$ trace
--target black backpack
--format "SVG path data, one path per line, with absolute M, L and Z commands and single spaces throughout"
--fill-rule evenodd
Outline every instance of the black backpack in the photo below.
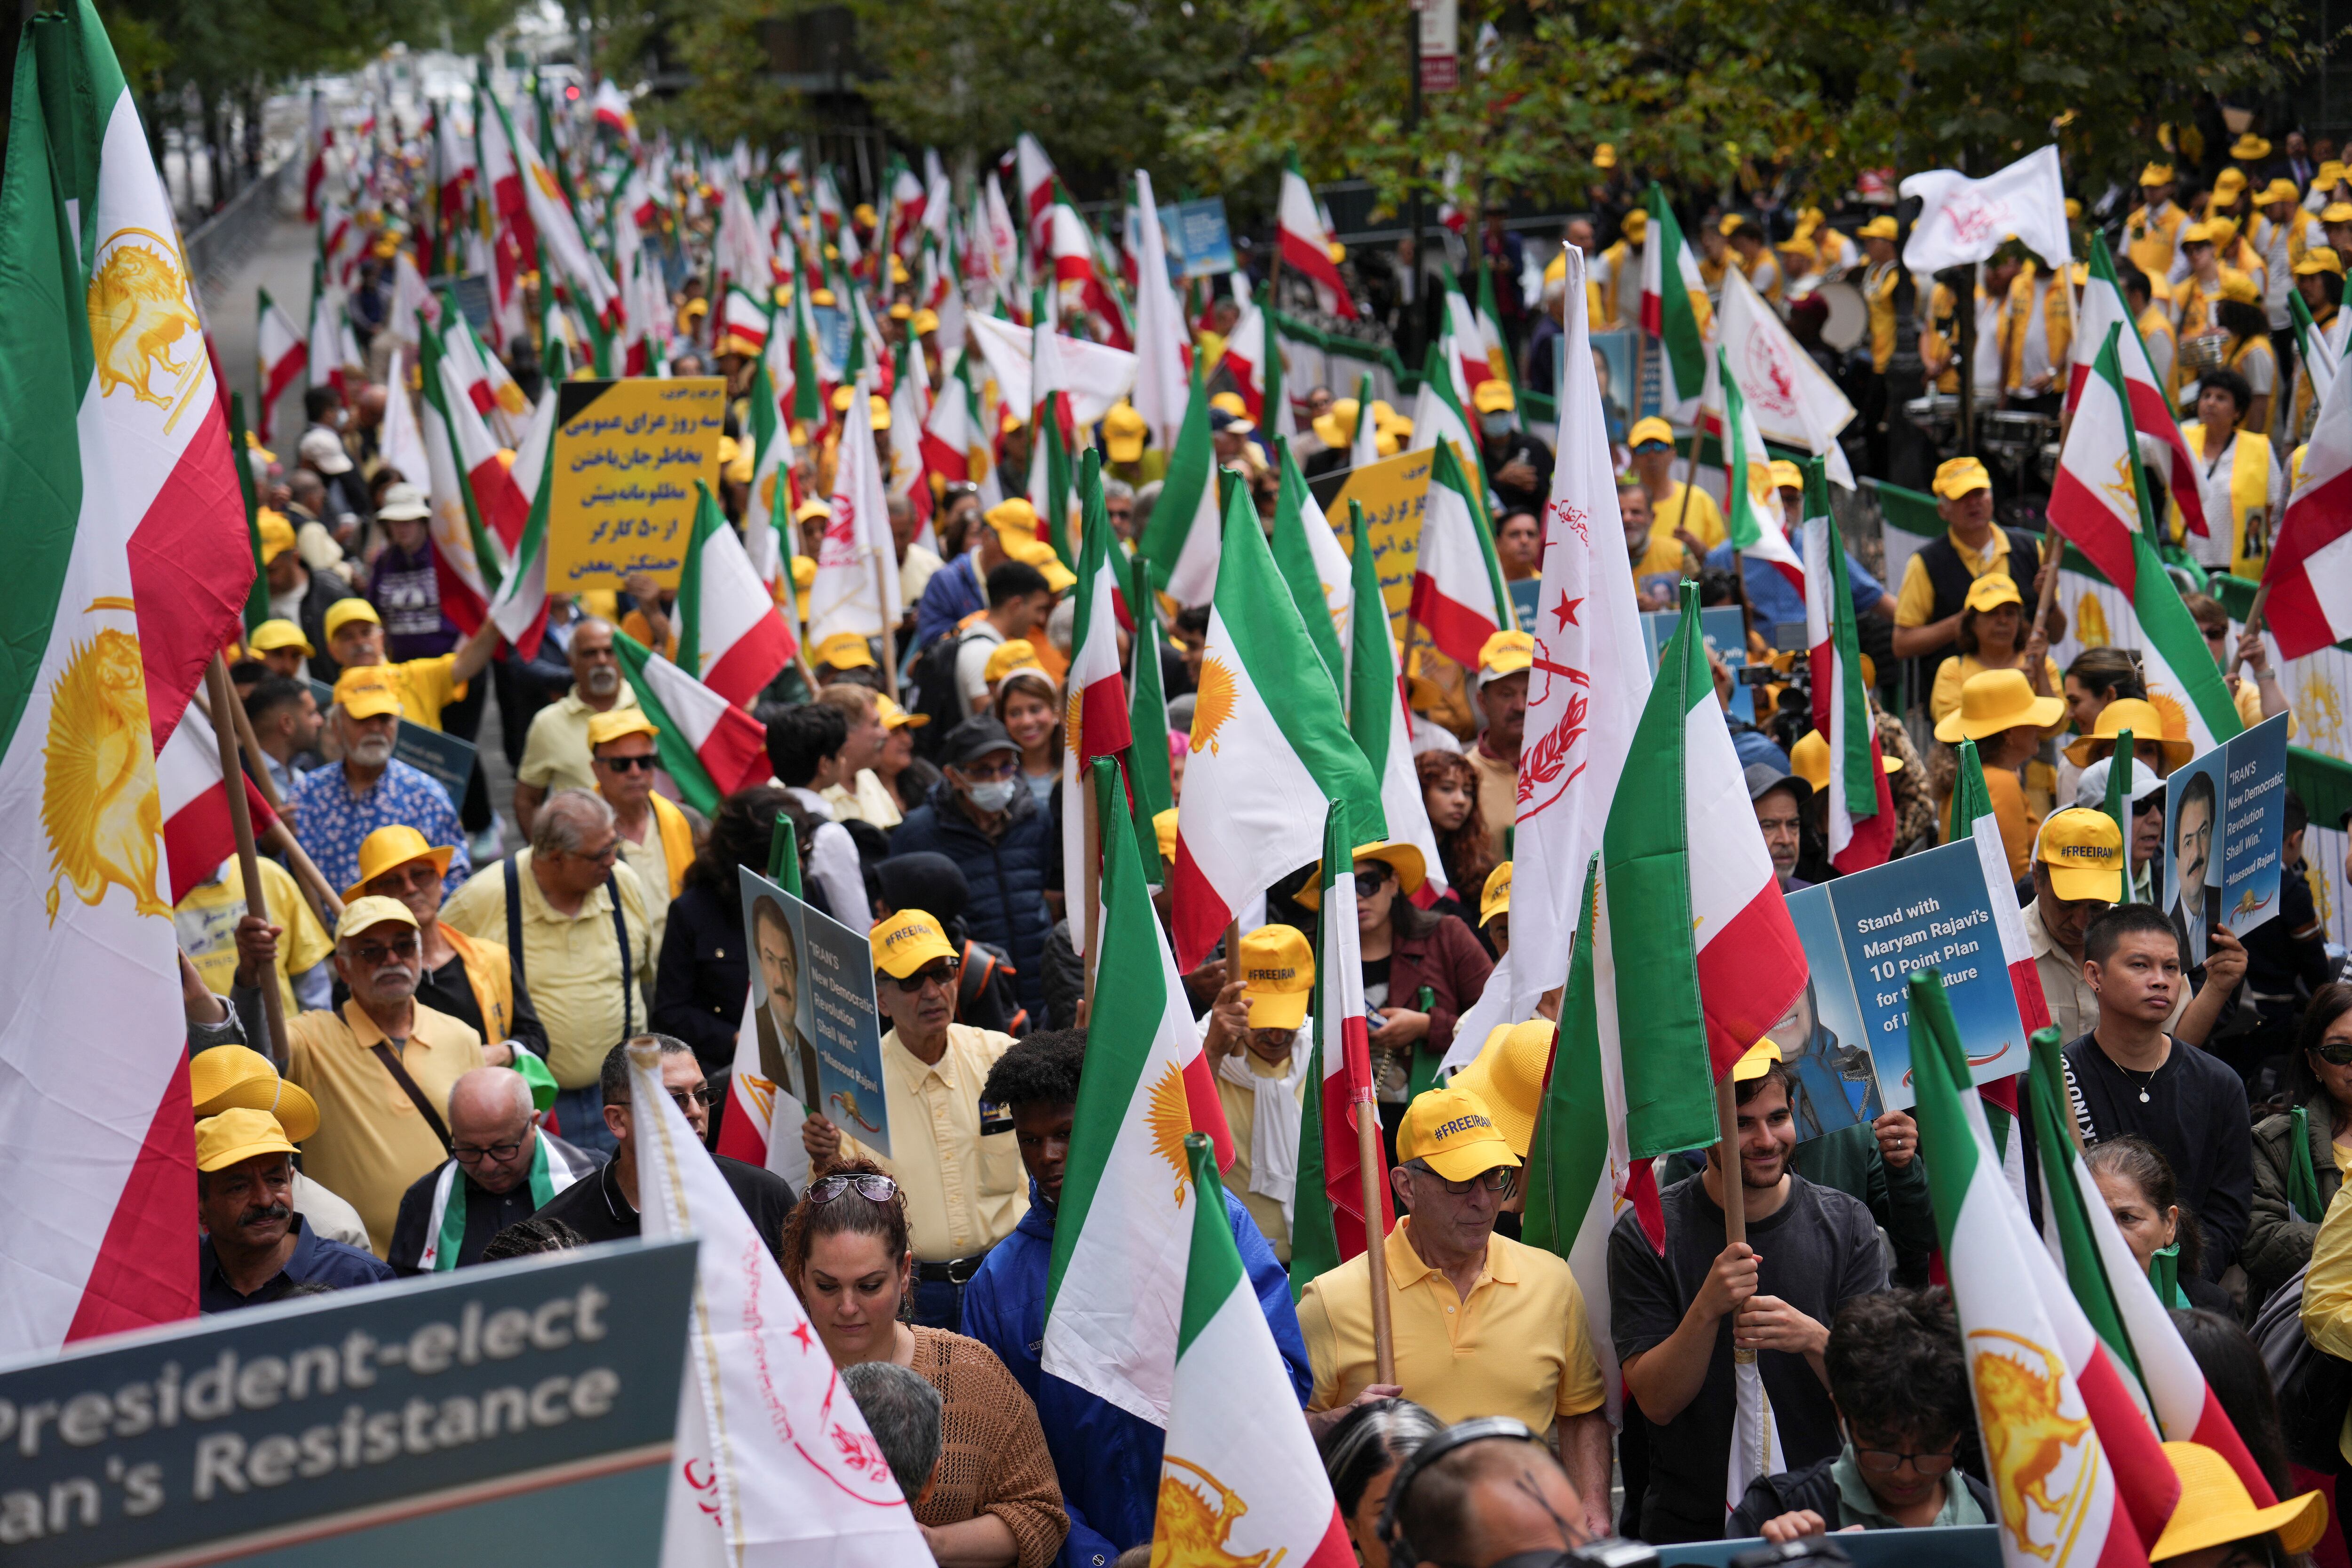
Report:
M 2290 1460 L 2327 1476 L 2345 1468 L 2337 1440 L 2348 1404 L 2352 1404 L 2352 1365 L 2310 1342 L 2302 1327 L 2301 1309 L 2308 1264 L 2263 1302 L 2249 1331 L 2278 1390 L 2282 1433 Z
M 911 671 L 906 707 L 908 712 L 928 717 L 930 722 L 915 727 L 913 742 L 916 754 L 935 764 L 943 752 L 946 734 L 964 718 L 956 676 L 957 659 L 966 635 L 959 629 L 938 637 L 917 658 Z

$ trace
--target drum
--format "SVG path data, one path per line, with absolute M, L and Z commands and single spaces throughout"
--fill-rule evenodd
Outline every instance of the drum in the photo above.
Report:
M 1822 283 L 1814 292 L 1828 307 L 1828 316 L 1820 331 L 1823 342 L 1841 353 L 1848 352 L 1868 340 L 1869 318 L 1865 296 L 1856 284 L 1842 278 Z
M 1984 411 L 1979 416 L 1979 429 L 1983 446 L 2015 463 L 2021 462 L 2055 436 L 2057 420 L 2053 416 L 2027 411 L 1996 409 Z
M 1908 420 L 1929 436 L 1930 439 L 1938 446 L 1949 445 L 1958 433 L 1960 399 L 1958 395 L 1931 394 L 1927 395 L 1905 401 L 1904 411 Z
M 2045 485 L 2053 483 L 2060 459 L 2062 444 L 2056 440 L 2044 443 L 2041 449 L 2038 463 L 2038 472 L 2041 482 Z
M 2182 337 L 2179 344 L 2179 359 L 2182 383 L 2212 370 L 2221 368 L 2225 364 L 2229 334 L 2224 331 L 2216 329 Z

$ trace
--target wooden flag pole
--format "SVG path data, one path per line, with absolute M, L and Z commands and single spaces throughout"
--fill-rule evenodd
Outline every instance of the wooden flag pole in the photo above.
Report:
M 887 693 L 895 704 L 899 699 L 896 633 L 899 610 L 887 603 L 884 591 L 882 563 L 877 551 L 873 567 L 877 604 L 880 609 L 884 654 L 884 673 Z M 812 678 L 812 693 L 815 686 Z
M 1716 1085 L 1721 1150 L 1721 1179 L 1724 1191 L 1723 1209 L 1727 1245 L 1745 1245 L 1744 1184 L 1742 1180 L 1737 1124 L 1735 1080 L 1727 1074 Z
M 1084 995 L 1081 1005 L 1081 1027 L 1089 1020 L 1097 989 L 1100 942 L 1101 821 L 1098 797 L 1090 772 L 1080 781 L 1083 799 L 1083 836 L 1084 907 L 1078 917 L 1084 919 Z
M 247 912 L 267 922 L 269 917 L 258 870 L 258 858 L 236 739 L 231 730 L 216 722 L 214 727 Z M 274 964 L 271 971 L 258 978 L 272 1060 L 282 1073 L 291 1058 L 283 1001 Z M 216 651 L 205 671 L 213 711 L 217 715 L 236 704 L 224 658 Z
M 233 689 L 229 707 L 239 747 L 244 754 L 248 771 L 261 795 L 273 812 L 284 813 L 285 805 L 268 765 L 267 755 L 262 750 L 242 702 L 235 700 Z
M 1360 1173 L 1376 1368 L 1375 1381 L 1387 1385 L 1396 1384 L 1394 1344 L 1384 1258 L 1385 1238 L 1379 1231 L 1382 1184 L 1387 1177 L 1374 1086 L 1369 1080 L 1356 1089 L 1354 1109 Z M 1307 1093 L 1319 1093 L 1319 1085 L 1308 1084 Z
M 281 818 L 257 839 L 284 857 L 292 871 L 318 905 L 323 921 L 331 931 L 341 914 L 342 901 L 340 892 L 331 886 L 300 846 L 288 824 Z

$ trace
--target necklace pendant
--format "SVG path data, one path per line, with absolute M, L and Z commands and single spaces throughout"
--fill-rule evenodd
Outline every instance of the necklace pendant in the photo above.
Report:
M 2146 1104 L 2150 1102 L 2150 1096 L 2144 1087 L 2140 1091 L 2138 1097 L 2140 1102 Z

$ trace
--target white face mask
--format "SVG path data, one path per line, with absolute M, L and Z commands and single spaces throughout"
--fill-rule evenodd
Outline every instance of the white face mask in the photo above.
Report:
M 1512 416 L 1507 413 L 1490 413 L 1482 416 L 1481 425 L 1483 431 L 1489 437 L 1500 437 L 1506 435 L 1513 428 Z
M 1019 780 L 1006 779 L 976 784 L 970 786 L 966 793 L 972 805 L 982 812 L 994 813 L 1005 810 L 1013 801 L 1016 789 L 1020 788 Z

